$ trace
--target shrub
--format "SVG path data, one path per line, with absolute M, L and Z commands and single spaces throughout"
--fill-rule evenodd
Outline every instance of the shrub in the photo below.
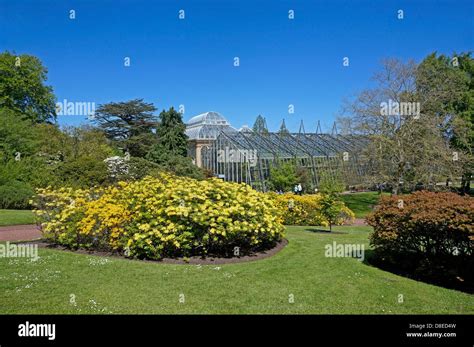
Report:
M 111 187 L 86 190 L 76 190 L 65 188 L 54 191 L 47 189 L 40 189 L 35 199 L 36 213 L 46 239 L 71 248 L 83 248 L 115 251 L 132 257 L 158 259 L 164 257 L 214 254 L 223 255 L 233 254 L 237 246 L 240 254 L 273 246 L 282 237 L 283 229 L 278 211 L 269 197 L 252 189 L 248 185 L 224 182 L 217 179 L 199 180 L 162 174 L 157 178 L 147 177 L 139 181 L 129 182 L 121 182 Z
M 0 209 L 25 209 L 29 208 L 29 201 L 34 193 L 33 189 L 26 183 L 18 181 L 8 181 L 4 185 L 0 185 Z
M 469 197 L 462 197 L 453 193 L 438 193 L 421 191 L 408 195 L 389 197 L 383 197 L 373 213 L 367 217 L 368 224 L 374 227 L 374 231 L 370 237 L 370 242 L 374 248 L 376 257 L 387 264 L 396 264 L 401 270 L 440 281 L 451 281 L 456 277 L 460 277 L 463 281 L 472 279 L 472 274 L 468 275 L 468 269 L 473 268 L 474 230 L 474 199 Z
M 283 217 L 283 223 L 286 225 L 306 225 L 329 226 L 328 216 L 324 214 L 324 206 L 322 203 L 326 196 L 322 194 L 316 194 L 298 195 L 289 193 L 283 194 L 268 193 L 275 201 L 276 206 L 279 208 Z M 341 202 L 337 202 L 338 209 L 338 213 L 333 220 L 333 224 L 337 225 L 341 225 L 346 221 L 354 218 L 354 213 Z M 335 201 L 333 205 L 337 205 Z

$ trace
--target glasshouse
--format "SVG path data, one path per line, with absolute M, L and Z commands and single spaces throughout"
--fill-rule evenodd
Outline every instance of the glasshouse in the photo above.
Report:
M 244 182 L 259 190 L 267 191 L 269 188 L 267 183 L 271 168 L 289 162 L 309 172 L 312 187 L 318 187 L 321 176 L 325 174 L 334 177 L 340 177 L 346 184 L 355 185 L 362 183 L 362 178 L 367 169 L 362 153 L 368 142 L 367 138 L 356 135 L 340 135 L 334 129 L 331 135 L 321 133 L 319 125 L 317 131 L 313 133 L 305 133 L 303 123 L 297 133 L 289 132 L 283 124 L 279 132 L 271 132 L 265 127 L 257 131 L 245 126 L 238 130 L 232 127 L 223 116 L 216 112 L 207 112 L 194 117 L 188 122 L 186 132 L 189 138 L 189 154 L 198 166 L 208 169 L 215 175 L 227 181 Z

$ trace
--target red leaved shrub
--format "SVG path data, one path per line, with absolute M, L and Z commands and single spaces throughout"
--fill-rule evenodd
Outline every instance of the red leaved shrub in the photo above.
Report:
M 472 270 L 474 254 L 474 199 L 470 197 L 463 197 L 453 193 L 440 193 L 421 191 L 408 195 L 383 197 L 372 214 L 367 217 L 367 223 L 375 229 L 369 238 L 377 259 L 399 266 L 404 271 L 409 271 L 417 275 L 427 276 L 434 280 L 467 282 L 472 280 Z

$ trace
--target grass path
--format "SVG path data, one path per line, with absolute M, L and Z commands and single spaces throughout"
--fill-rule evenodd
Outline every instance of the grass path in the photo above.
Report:
M 287 234 L 289 245 L 275 256 L 255 262 L 214 266 L 174 265 L 100 257 L 48 249 L 40 249 L 40 259 L 36 261 L 17 258 L 0 258 L 0 313 L 162 313 L 286 313 L 349 314 L 354 313 L 369 314 L 409 314 L 474 313 L 474 296 L 407 279 L 367 265 L 354 258 L 329 258 L 324 256 L 324 246 L 333 242 L 342 243 L 363 243 L 367 248 L 369 227 L 335 227 L 344 234 L 316 233 L 309 231 L 307 227 L 288 227 Z M 403 303 L 398 302 L 399 294 L 403 295 Z

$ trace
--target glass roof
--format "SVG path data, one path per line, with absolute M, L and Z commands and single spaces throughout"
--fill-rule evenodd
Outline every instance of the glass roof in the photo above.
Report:
M 216 112 L 210 112 L 202 113 L 190 119 L 187 123 L 186 130 L 186 134 L 190 140 L 202 139 L 216 139 L 221 131 L 232 132 L 237 130 L 231 127 L 229 122 L 220 114 Z

